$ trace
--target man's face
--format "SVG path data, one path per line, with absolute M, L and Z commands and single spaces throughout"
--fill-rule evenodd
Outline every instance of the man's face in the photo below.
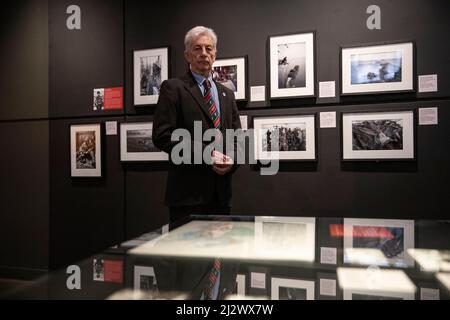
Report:
M 192 70 L 197 73 L 201 74 L 206 77 L 210 75 L 213 64 L 216 58 L 216 50 L 214 47 L 212 39 L 209 36 L 203 35 L 193 41 L 190 48 L 185 52 L 185 56 L 186 60 L 190 63 Z

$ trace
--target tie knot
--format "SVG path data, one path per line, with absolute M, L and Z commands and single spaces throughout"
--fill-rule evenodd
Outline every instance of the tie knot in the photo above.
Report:
M 205 79 L 203 83 L 203 85 L 206 91 L 210 89 L 211 87 L 211 85 L 208 79 Z

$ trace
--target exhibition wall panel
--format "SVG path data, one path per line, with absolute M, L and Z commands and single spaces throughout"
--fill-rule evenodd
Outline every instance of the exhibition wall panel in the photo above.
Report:
M 450 178 L 448 167 L 450 160 L 450 152 L 446 146 L 449 134 L 450 122 L 450 102 L 446 100 L 440 101 L 378 104 L 369 106 L 361 105 L 299 109 L 268 110 L 248 111 L 249 123 L 252 117 L 283 114 L 294 115 L 303 112 L 311 113 L 333 111 L 337 111 L 337 128 L 318 128 L 318 163 L 310 164 L 295 162 L 280 162 L 280 173 L 273 176 L 261 176 L 257 166 L 241 166 L 235 175 L 233 182 L 233 212 L 260 215 L 275 215 L 333 217 L 367 217 L 408 219 L 415 218 L 448 218 L 449 204 L 447 200 L 449 189 L 447 182 Z M 387 161 L 341 162 L 341 135 L 340 112 L 354 112 L 368 110 L 382 110 L 415 109 L 423 107 L 437 107 L 439 124 L 418 126 L 416 130 L 416 161 Z
M 50 123 L 50 244 L 50 268 L 55 269 L 116 244 L 123 240 L 124 228 L 124 174 L 119 156 L 119 135 L 105 135 L 104 121 L 116 121 L 124 119 L 113 118 L 53 120 Z M 77 124 L 94 124 L 101 123 L 102 147 L 102 177 L 71 177 L 70 136 L 70 126 Z
M 2 66 L 0 81 L 0 95 L 2 102 L 0 109 L 0 120 L 35 119 L 44 119 L 48 117 L 48 56 L 49 52 L 48 27 L 48 4 L 46 0 L 21 0 L 2 5 L 0 15 L 0 59 Z
M 2 244 L 0 251 L 0 272 L 1 276 L 21 277 L 25 274 L 35 274 L 44 271 L 48 268 L 49 250 L 49 153 L 49 120 L 36 121 L 6 122 L 0 124 L 0 149 L 2 153 L 0 160 L 0 192 L 1 196 L 0 207 L 0 240 Z
M 128 89 L 126 96 L 127 114 L 153 113 L 155 105 L 134 107 L 133 102 L 133 51 L 170 45 L 171 55 L 172 76 L 184 75 L 188 68 L 183 56 L 184 46 L 184 35 L 192 26 L 201 25 L 212 27 L 218 35 L 218 58 L 248 55 L 248 77 L 250 86 L 266 85 L 266 93 L 268 89 L 267 42 L 268 36 L 314 31 L 316 36 L 316 82 L 325 81 L 336 81 L 336 97 L 332 98 L 268 100 L 261 102 L 249 102 L 246 107 L 280 107 L 310 104 L 374 102 L 446 97 L 450 97 L 450 58 L 447 53 L 450 47 L 446 40 L 449 29 L 446 14 L 450 8 L 448 1 L 402 0 L 393 2 L 386 0 L 376 2 L 381 10 L 381 29 L 369 30 L 365 24 L 370 15 L 365 12 L 372 3 L 368 1 L 348 0 L 344 2 L 324 0 L 315 1 L 311 0 L 288 0 L 281 2 L 263 2 L 255 0 L 245 1 L 210 2 L 212 14 L 198 15 L 199 10 L 203 10 L 203 2 L 198 0 L 183 2 L 154 1 L 150 2 L 134 0 L 125 2 L 125 45 L 126 85 Z M 340 47 L 376 43 L 398 41 L 414 41 L 416 48 L 416 75 L 438 74 L 438 92 L 339 97 L 340 87 Z M 148 19 L 149 12 L 155 13 L 159 19 Z
M 81 30 L 75 29 L 71 30 L 66 26 L 67 20 L 71 21 L 71 15 L 66 13 L 67 8 L 74 3 L 70 1 L 50 0 L 49 5 L 49 28 L 50 48 L 49 57 L 50 61 L 49 80 L 49 111 L 50 117 L 72 117 L 123 114 L 123 109 L 105 110 L 93 110 L 93 89 L 123 87 L 123 0 L 100 0 L 90 1 L 86 0 L 78 1 L 77 4 L 80 9 L 81 25 Z

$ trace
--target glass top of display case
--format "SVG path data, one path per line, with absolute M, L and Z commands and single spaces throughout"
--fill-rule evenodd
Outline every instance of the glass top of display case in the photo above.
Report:
M 286 300 L 447 300 L 450 296 L 450 220 L 413 220 L 255 216 L 191 216 L 172 226 L 144 234 L 66 268 L 50 274 L 31 285 L 8 293 L 6 299 L 44 299 L 177 300 L 242 300 L 247 299 Z

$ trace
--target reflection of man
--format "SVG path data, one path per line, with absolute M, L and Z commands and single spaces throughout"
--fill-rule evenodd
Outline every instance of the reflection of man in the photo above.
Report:
M 154 119 L 153 141 L 156 147 L 170 154 L 177 141 L 171 141 L 172 133 L 178 128 L 183 128 L 191 134 L 191 149 L 195 152 L 194 144 L 200 146 L 202 153 L 207 145 L 201 141 L 193 140 L 194 134 L 194 122 L 201 123 L 202 136 L 206 129 L 216 128 L 224 134 L 226 129 L 237 129 L 241 127 L 233 91 L 212 80 L 212 66 L 216 57 L 216 51 L 217 37 L 213 30 L 200 26 L 192 29 L 185 35 L 185 57 L 190 66 L 188 73 L 182 77 L 164 81 L 161 88 Z M 212 165 L 203 164 L 190 164 L 174 165 L 172 157 L 169 168 L 165 202 L 170 207 L 170 218 L 171 222 L 192 214 L 228 214 L 230 210 L 229 204 L 231 197 L 231 176 L 237 167 L 230 157 L 226 155 L 227 150 L 222 153 L 216 150 L 210 155 L 214 161 Z M 195 160 L 191 153 L 191 163 Z

